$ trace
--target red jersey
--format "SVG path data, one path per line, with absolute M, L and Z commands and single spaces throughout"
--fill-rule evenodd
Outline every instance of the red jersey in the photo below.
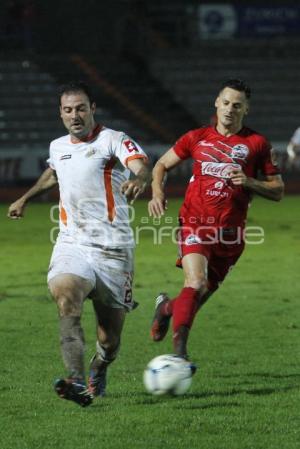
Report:
M 177 141 L 173 148 L 176 154 L 182 159 L 192 158 L 194 161 L 193 174 L 186 192 L 184 202 L 179 213 L 182 224 L 205 225 L 222 227 L 244 226 L 249 202 L 251 198 L 251 192 L 241 186 L 234 186 L 230 180 L 230 172 L 234 169 L 242 169 L 247 176 L 256 178 L 259 172 L 265 175 L 275 175 L 279 173 L 278 167 L 271 160 L 271 145 L 263 136 L 244 126 L 239 133 L 228 137 L 221 134 L 213 127 L 209 126 L 187 132 Z

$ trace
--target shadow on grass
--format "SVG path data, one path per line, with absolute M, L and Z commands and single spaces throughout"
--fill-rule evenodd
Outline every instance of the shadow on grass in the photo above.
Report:
M 214 391 L 199 393 L 200 394 L 194 393 L 189 396 L 191 398 L 195 398 L 200 399 L 214 397 L 230 397 L 242 394 L 245 394 L 261 396 L 270 395 L 275 393 L 284 392 L 300 388 L 298 385 L 288 385 L 290 386 L 268 388 L 264 387 L 243 388 L 237 389 L 234 388 L 228 391 L 221 392 L 219 391 Z
M 237 402 L 223 402 L 225 403 L 217 402 L 219 403 L 205 404 L 190 404 L 186 403 L 182 404 L 182 402 L 177 408 L 189 410 L 200 410 L 216 408 L 224 408 L 237 407 L 241 407 L 241 404 Z
M 286 379 L 293 378 L 300 379 L 300 371 L 299 373 L 295 373 L 289 374 L 290 373 L 282 374 L 275 374 L 267 372 L 263 372 L 259 373 L 260 372 L 256 372 L 254 373 L 250 373 L 231 375 L 233 374 L 224 375 L 226 374 L 216 376 L 216 377 L 225 379 L 228 378 L 240 378 L 240 379 L 249 377 L 253 377 L 269 379 Z
M 0 291 L 0 301 L 6 300 L 9 296 L 7 292 L 6 291 L 2 291 L 1 293 Z
M 256 396 L 265 396 L 287 391 L 299 389 L 299 385 L 287 385 L 289 386 L 277 387 L 257 387 L 253 386 L 253 388 L 233 388 L 227 391 L 219 391 L 195 392 L 181 396 L 158 396 L 152 396 L 144 392 L 137 392 L 133 395 L 125 394 L 127 393 L 111 394 L 110 399 L 115 400 L 129 398 L 128 405 L 156 405 L 163 402 L 170 401 L 175 401 L 179 400 L 181 405 L 188 408 L 202 409 L 214 407 L 228 407 L 232 406 L 237 407 L 241 405 L 237 402 L 229 402 L 210 404 L 198 404 L 192 403 L 188 404 L 187 401 L 211 399 L 212 398 L 230 398 L 244 394 Z
M 45 282 L 30 282 L 26 283 L 7 283 L 5 286 L 5 288 L 10 289 L 20 289 L 25 288 L 25 289 L 29 288 L 38 287 L 42 287 L 47 288 L 47 283 Z
M 53 302 L 50 296 L 51 295 L 33 295 L 25 293 L 7 293 L 3 294 L 0 294 L 0 302 L 5 300 L 14 299 L 27 299 L 36 301 Z
M 143 406 L 151 406 L 151 405 L 156 407 L 162 404 L 168 403 L 172 404 L 172 407 L 189 410 L 193 410 L 217 408 L 237 407 L 241 407 L 241 404 L 238 402 L 226 401 L 207 404 L 208 403 L 192 402 L 195 399 L 201 399 L 205 398 L 203 395 L 191 394 L 180 396 L 163 395 L 153 396 L 140 392 L 135 395 L 134 399 L 132 396 L 130 402 L 127 402 L 127 407 L 133 406 L 133 407 L 142 405 Z M 93 408 L 97 409 L 101 408 L 103 411 L 110 403 L 110 408 L 112 404 L 117 399 L 116 395 L 112 395 L 105 405 L 105 400 L 93 404 Z M 118 395 L 118 400 L 122 398 L 123 399 L 125 398 L 126 394 L 122 395 Z M 211 396 L 219 396 L 213 394 Z
M 300 379 L 300 371 L 299 373 L 295 373 L 291 374 L 287 373 L 285 374 L 281 374 L 263 373 L 253 373 L 247 374 L 247 376 L 252 377 L 259 377 L 268 378 L 279 379 L 292 378 L 296 378 Z
M 29 283 L 31 282 L 25 283 L 17 283 L 15 286 L 14 284 L 14 288 L 20 288 L 41 287 L 45 287 L 47 285 L 46 281 L 44 282 L 39 282 Z

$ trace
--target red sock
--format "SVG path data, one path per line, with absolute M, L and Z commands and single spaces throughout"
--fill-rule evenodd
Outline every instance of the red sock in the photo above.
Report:
M 173 330 L 175 334 L 180 326 L 185 326 L 189 328 L 192 326 L 193 320 L 197 312 L 198 308 L 199 291 L 196 290 L 190 287 L 184 287 L 177 298 L 172 301 Z

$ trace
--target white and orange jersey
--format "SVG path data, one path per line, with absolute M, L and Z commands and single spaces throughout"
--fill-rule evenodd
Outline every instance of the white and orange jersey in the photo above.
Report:
M 130 172 L 127 165 L 130 160 L 138 158 L 146 158 L 145 154 L 138 144 L 125 134 L 108 128 L 97 126 L 94 131 L 93 136 L 86 142 L 72 143 L 70 135 L 61 137 L 51 142 L 50 147 L 50 155 L 48 162 L 51 168 L 56 171 L 60 193 L 60 228 L 59 239 L 68 242 L 92 246 L 98 245 L 111 248 L 134 247 L 133 233 L 130 224 L 130 213 L 125 196 L 120 192 L 121 184 L 129 178 Z

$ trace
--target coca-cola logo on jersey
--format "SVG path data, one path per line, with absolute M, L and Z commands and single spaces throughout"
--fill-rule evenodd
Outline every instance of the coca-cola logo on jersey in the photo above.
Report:
M 202 162 L 202 175 L 208 175 L 216 177 L 225 178 L 230 178 L 230 173 L 234 170 L 243 168 L 238 164 L 232 163 L 205 162 Z

